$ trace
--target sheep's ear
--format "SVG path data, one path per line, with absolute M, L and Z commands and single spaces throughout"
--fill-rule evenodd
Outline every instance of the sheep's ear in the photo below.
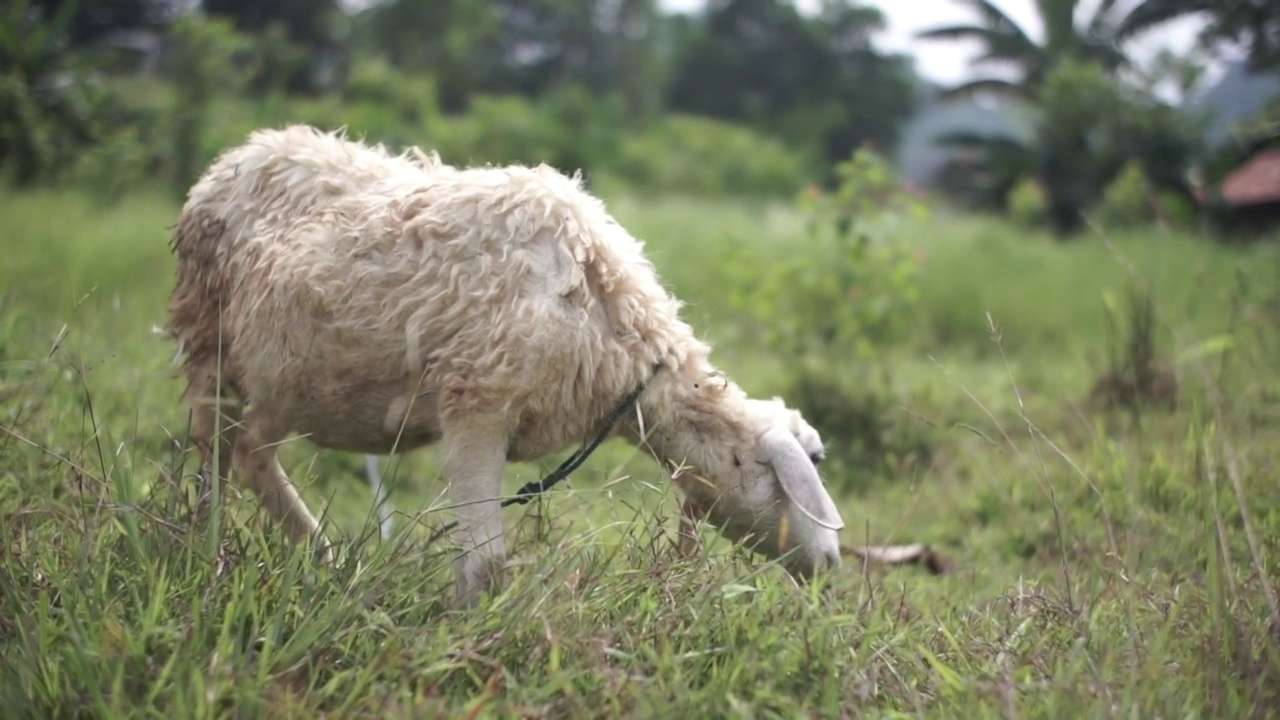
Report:
M 823 485 L 815 467 L 795 438 L 783 430 L 776 428 L 766 432 L 761 441 L 761 448 L 765 459 L 772 467 L 788 497 L 798 509 L 819 525 L 832 530 L 839 530 L 844 527 L 844 523 L 831 497 Z

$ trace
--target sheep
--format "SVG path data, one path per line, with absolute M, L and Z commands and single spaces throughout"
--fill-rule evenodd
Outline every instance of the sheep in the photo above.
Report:
M 453 562 L 456 599 L 467 606 L 501 582 L 506 557 L 500 500 L 504 464 L 538 460 L 599 432 L 624 398 L 640 393 L 614 433 L 674 469 L 672 481 L 721 535 L 777 562 L 804 582 L 841 564 L 838 534 L 844 523 L 810 456 L 776 411 L 766 413 L 709 361 L 711 349 L 678 314 L 682 303 L 665 289 L 642 247 L 582 185 L 580 175 L 567 176 L 545 165 L 455 168 L 416 148 L 401 154 L 302 124 L 251 132 L 244 144 L 222 151 L 190 189 L 170 242 L 177 266 L 166 329 L 183 353 L 184 401 L 192 411 L 192 437 L 205 483 L 223 483 L 230 465 L 295 543 L 314 538 L 324 560 L 334 557 L 316 520 L 279 463 L 277 446 L 295 432 L 319 447 L 379 456 L 437 444 L 455 523 L 452 538 L 461 551 Z M 215 449 L 231 458 L 211 472 Z

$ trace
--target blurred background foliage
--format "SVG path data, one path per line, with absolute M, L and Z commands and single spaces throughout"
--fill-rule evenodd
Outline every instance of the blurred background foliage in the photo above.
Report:
M 985 0 L 959 0 L 973 10 L 973 23 L 929 29 L 921 42 L 968 40 L 982 48 L 974 71 L 1001 70 L 946 89 L 917 77 L 911 56 L 885 51 L 875 41 L 886 20 L 875 7 L 853 0 L 825 0 L 805 14 L 785 0 L 712 0 L 698 13 L 665 12 L 657 0 L 115 0 L 10 0 L 0 11 L 0 169 L 18 187 L 75 180 L 107 194 L 144 179 L 164 178 L 177 194 L 212 156 L 256 127 L 299 121 L 348 129 L 392 145 L 417 144 L 438 149 L 450 163 L 546 162 L 567 171 L 582 169 L 591 183 L 641 192 L 791 197 L 810 184 L 829 191 L 840 182 L 838 168 L 860 148 L 874 150 L 914 184 L 966 209 L 1007 212 L 1070 237 L 1092 220 L 1124 221 L 1116 212 L 1190 223 L 1213 215 L 1213 187 L 1244 158 L 1276 134 L 1276 104 L 1239 119 L 1227 139 L 1210 137 L 1195 101 L 1204 73 L 1198 57 L 1163 54 L 1140 64 L 1127 51 L 1128 43 L 1175 17 L 1206 17 L 1204 57 L 1227 41 L 1249 51 L 1241 71 L 1272 79 L 1277 12 L 1271 4 L 1158 1 L 1084 3 L 1050 0 L 1036 4 L 1044 27 L 1037 38 Z M 995 103 L 1005 131 L 953 128 L 905 138 L 914 124 L 964 102 Z M 905 166 L 902 156 L 925 148 L 945 154 L 944 168 L 925 177 Z

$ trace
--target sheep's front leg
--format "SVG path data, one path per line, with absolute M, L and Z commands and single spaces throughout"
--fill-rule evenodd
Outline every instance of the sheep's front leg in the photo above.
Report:
M 503 423 L 469 421 L 457 424 L 447 423 L 443 435 L 442 475 L 449 484 L 449 497 L 458 523 L 452 535 L 464 552 L 454 563 L 456 596 L 463 606 L 475 606 L 481 593 L 501 582 L 501 572 L 505 557 L 501 502 L 502 476 L 506 461 L 507 435 Z
M 319 551 L 323 561 L 329 562 L 333 560 L 332 548 L 319 535 L 319 524 L 280 465 L 277 452 L 278 443 L 289 433 L 275 426 L 268 417 L 250 408 L 245 416 L 241 430 L 235 442 L 234 456 L 236 466 L 275 521 L 282 523 L 288 536 L 295 542 L 303 542 L 312 537 L 321 544 Z

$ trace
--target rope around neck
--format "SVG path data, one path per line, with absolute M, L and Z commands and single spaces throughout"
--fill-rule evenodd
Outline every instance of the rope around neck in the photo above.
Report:
M 662 367 L 660 363 L 654 366 L 653 373 L 622 400 L 607 421 L 605 425 L 590 443 L 579 448 L 554 471 L 539 481 L 528 483 L 518 490 L 516 495 L 503 500 L 499 506 L 504 507 L 515 504 L 525 505 L 537 495 L 545 492 L 558 483 L 565 479 L 580 466 L 613 431 L 617 424 L 637 400 L 648 384 Z M 436 530 L 427 543 L 431 544 L 458 525 L 456 519 Z

